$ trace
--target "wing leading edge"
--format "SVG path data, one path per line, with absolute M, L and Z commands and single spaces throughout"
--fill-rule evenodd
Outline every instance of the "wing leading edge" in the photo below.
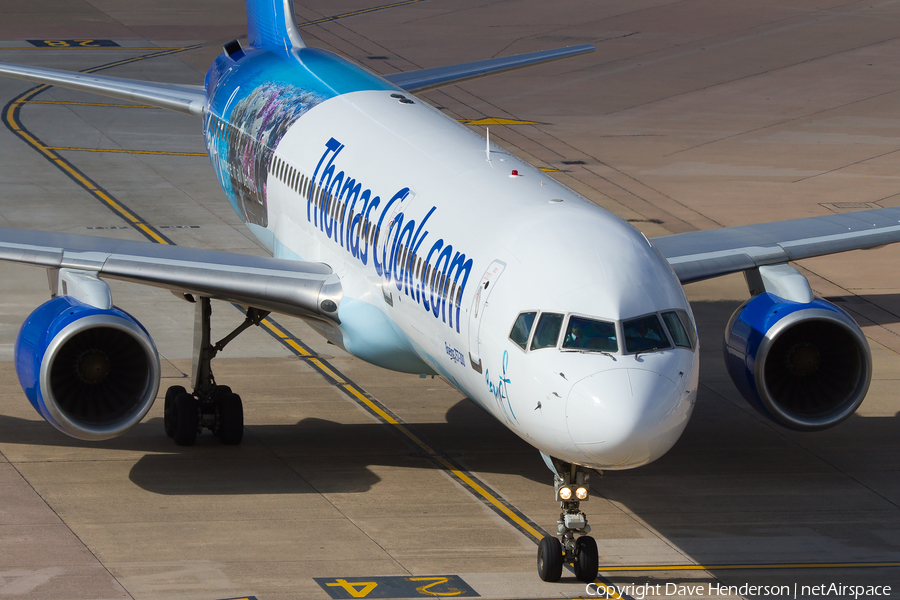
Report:
M 173 84 L 167 84 L 125 79 L 53 69 L 27 66 L 0 62 L 0 75 L 50 85 L 58 86 L 120 99 L 133 101 L 197 116 L 201 116 L 207 100 L 205 90 L 201 87 Z
M 319 263 L 292 261 L 224 252 L 97 237 L 6 228 L 0 228 L 0 260 L 40 266 L 50 269 L 66 268 L 92 272 L 102 276 L 240 304 L 279 313 L 338 322 L 337 308 L 342 296 L 340 282 L 329 266 Z
M 890 243 L 900 242 L 900 207 L 896 207 L 823 216 L 678 234 L 653 238 L 653 242 L 668 261 L 682 283 L 689 283 L 758 267 L 858 249 L 870 248 Z
M 595 51 L 595 47 L 591 45 L 579 45 L 569 47 L 523 54 L 454 65 L 393 74 L 384 76 L 388 81 L 409 92 L 419 92 L 459 83 L 470 80 L 550 62 Z

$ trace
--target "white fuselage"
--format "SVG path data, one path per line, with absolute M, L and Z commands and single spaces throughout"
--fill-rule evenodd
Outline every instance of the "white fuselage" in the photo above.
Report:
M 632 468 L 659 458 L 675 443 L 690 417 L 698 386 L 698 353 L 692 317 L 687 318 L 694 345 L 634 354 L 625 351 L 623 322 L 634 317 L 675 309 L 690 316 L 690 308 L 679 281 L 656 249 L 636 229 L 494 145 L 487 152 L 484 139 L 419 100 L 401 102 L 388 91 L 363 91 L 340 95 L 315 105 L 292 125 L 278 143 L 267 177 L 267 223 L 248 226 L 276 257 L 328 263 L 339 277 L 343 290 L 338 327 L 316 324 L 318 331 L 351 353 L 374 364 L 406 372 L 438 374 L 542 452 L 562 460 L 605 469 Z M 615 352 L 573 351 L 562 348 L 566 320 L 555 346 L 536 349 L 514 343 L 509 336 L 519 314 L 530 311 L 587 317 L 614 324 L 620 341 Z M 324 200 L 329 189 L 334 200 Z

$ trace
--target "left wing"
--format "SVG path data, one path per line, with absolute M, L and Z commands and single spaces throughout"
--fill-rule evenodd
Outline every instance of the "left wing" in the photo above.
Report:
M 28 264 L 53 269 L 65 268 L 88 272 L 101 276 L 232 302 L 255 308 L 303 317 L 323 319 L 338 322 L 337 313 L 342 294 L 339 280 L 328 265 L 166 245 L 98 237 L 6 228 L 0 228 L 0 260 Z
M 683 284 L 759 267 L 852 250 L 870 248 L 890 243 L 900 242 L 900 207 L 895 207 L 784 221 L 685 233 L 653 238 L 653 242 L 667 260 Z

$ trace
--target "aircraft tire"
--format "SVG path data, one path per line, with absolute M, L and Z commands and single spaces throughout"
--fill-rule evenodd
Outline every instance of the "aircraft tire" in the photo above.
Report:
M 591 583 L 596 579 L 599 568 L 599 556 L 598 549 L 595 539 L 589 536 L 582 536 L 575 541 L 575 560 L 574 569 L 577 580 L 587 583 Z
M 556 537 L 543 537 L 538 548 L 537 563 L 538 573 L 541 579 L 546 582 L 556 582 L 560 580 L 563 566 L 563 555 L 562 546 L 560 542 Z
M 164 409 L 164 425 L 165 431 L 168 437 L 173 438 L 175 434 L 177 417 L 175 411 L 175 405 L 174 400 L 178 395 L 186 393 L 185 387 L 180 386 L 172 386 L 167 389 L 165 396 Z
M 217 403 L 221 398 L 233 392 L 229 386 L 222 385 L 216 385 L 212 392 L 212 400 Z
M 222 443 L 226 445 L 238 445 L 242 441 L 243 431 L 243 414 L 242 401 L 239 395 L 234 393 L 230 393 L 219 395 L 217 399 L 219 414 L 219 436 Z
M 178 446 L 191 446 L 195 443 L 197 435 L 199 423 L 198 402 L 192 395 L 186 392 L 178 395 L 174 399 L 174 405 L 176 418 L 173 438 Z
M 220 385 L 216 385 L 213 389 L 209 397 L 210 400 L 214 406 L 216 411 L 220 415 L 216 417 L 219 420 L 212 430 L 213 434 L 217 437 L 220 437 L 222 428 L 221 423 L 221 411 L 222 399 L 231 394 L 233 390 L 228 386 Z

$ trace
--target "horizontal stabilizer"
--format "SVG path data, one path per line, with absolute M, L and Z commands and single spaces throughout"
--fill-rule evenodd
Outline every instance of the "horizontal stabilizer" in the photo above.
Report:
M 200 116 L 206 104 L 206 93 L 202 87 L 173 84 L 165 84 L 117 78 L 98 75 L 6 63 L 0 62 L 0 75 L 50 85 L 63 87 L 97 94 L 123 100 L 127 100 L 184 113 Z
M 595 51 L 595 47 L 591 45 L 579 45 L 569 47 L 535 52 L 499 58 L 454 65 L 393 74 L 384 76 L 388 81 L 409 92 L 419 92 L 455 84 L 474 79 L 554 61 Z

